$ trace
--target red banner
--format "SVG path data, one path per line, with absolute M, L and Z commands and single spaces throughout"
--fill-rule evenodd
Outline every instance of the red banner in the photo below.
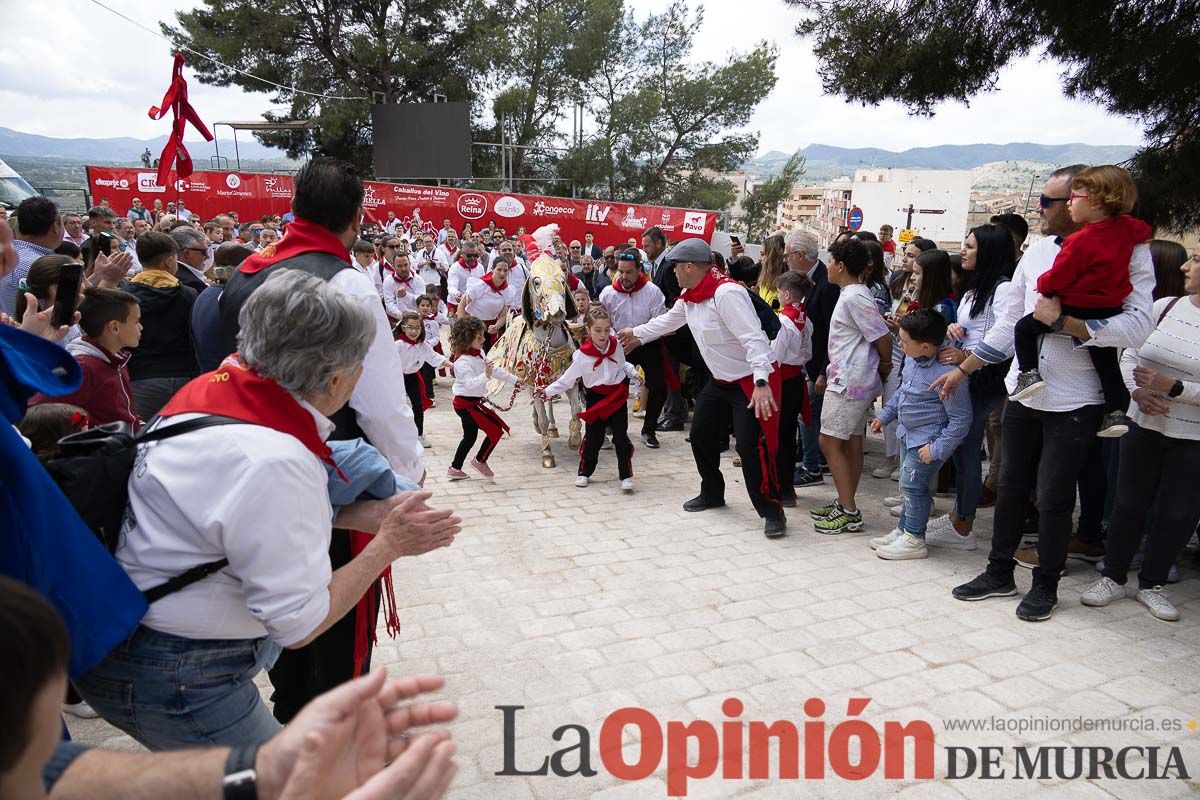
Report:
M 710 241 L 716 225 L 716 212 L 614 202 L 467 190 L 405 184 L 367 182 L 363 209 L 368 220 L 384 222 L 390 210 L 400 219 L 419 219 L 437 229 L 447 217 L 456 230 L 469 222 L 476 231 L 493 222 L 511 236 L 522 226 L 529 232 L 549 223 L 558 223 L 563 240 L 584 239 L 585 232 L 593 232 L 596 244 L 602 247 L 636 239 L 649 227 L 659 226 L 671 241 L 695 237 Z M 289 175 L 230 172 L 196 172 L 182 181 L 171 171 L 167 187 L 159 184 L 153 170 L 88 166 L 88 188 L 96 204 L 106 199 L 117 213 L 127 213 L 135 196 L 152 209 L 154 200 L 184 202 L 185 207 L 204 221 L 233 210 L 243 222 L 289 211 L 293 190 L 293 178 Z

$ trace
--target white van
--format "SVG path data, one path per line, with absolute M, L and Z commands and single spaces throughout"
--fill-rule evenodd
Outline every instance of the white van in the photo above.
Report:
M 15 209 L 23 200 L 40 194 L 14 170 L 0 159 L 0 204 L 10 210 Z

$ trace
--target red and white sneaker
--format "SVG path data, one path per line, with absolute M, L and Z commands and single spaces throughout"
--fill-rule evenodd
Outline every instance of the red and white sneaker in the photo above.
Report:
M 447 477 L 452 481 L 463 480 L 470 477 L 463 471 L 452 467 L 449 467 L 447 471 Z
M 484 476 L 490 478 L 494 477 L 494 473 L 486 463 L 478 461 L 477 459 L 472 459 L 470 462 L 471 466 Z

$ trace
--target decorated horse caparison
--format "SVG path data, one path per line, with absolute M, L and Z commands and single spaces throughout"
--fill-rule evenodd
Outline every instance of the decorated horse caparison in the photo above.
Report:
M 510 321 L 504 333 L 488 352 L 487 361 L 514 373 L 531 392 L 534 431 L 541 436 L 542 466 L 549 468 L 557 465 L 549 442 L 559 436 L 554 414 L 554 401 L 545 399 L 544 389 L 558 378 L 570 365 L 576 345 L 568 321 L 574 319 L 578 312 L 567 286 L 566 276 L 558 262 L 549 256 L 551 240 L 558 226 L 552 225 L 537 229 L 526 246 L 527 253 L 535 253 L 521 299 L 521 314 Z M 577 451 L 582 441 L 582 426 L 578 416 L 582 408 L 578 388 L 565 391 L 570 407 L 568 447 Z M 499 408 L 511 407 L 514 396 L 511 387 L 499 381 L 490 381 L 489 396 Z

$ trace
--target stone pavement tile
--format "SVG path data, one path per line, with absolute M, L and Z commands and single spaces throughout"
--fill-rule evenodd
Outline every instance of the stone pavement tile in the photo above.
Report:
M 1104 683 L 1097 688 L 1103 692 L 1135 708 L 1144 708 L 1169 702 L 1175 693 L 1170 687 L 1152 679 L 1139 675 L 1135 675 Z
M 860 665 L 879 678 L 888 678 L 900 675 L 921 673 L 926 666 L 924 661 L 911 653 L 902 651 L 898 652 L 889 652 L 869 657 L 859 661 Z M 929 673 L 925 673 L 926 679 Z
M 1010 710 L 1015 710 L 1039 707 L 1058 696 L 1059 691 L 1027 675 L 1019 675 L 982 687 L 982 691 Z

